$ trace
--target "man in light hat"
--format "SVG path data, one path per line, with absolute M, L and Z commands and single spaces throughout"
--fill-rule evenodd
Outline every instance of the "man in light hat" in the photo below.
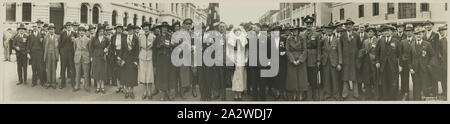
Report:
M 45 76 L 44 71 L 45 73 L 44 66 L 44 61 L 43 57 L 44 51 L 44 45 L 43 41 L 44 37 L 44 34 L 41 34 L 37 25 L 33 25 L 33 30 L 27 39 L 28 39 L 28 47 L 30 51 L 31 61 L 30 60 L 32 67 L 32 87 L 36 86 L 37 84 L 37 80 L 39 79 L 41 86 L 45 86 L 44 85 L 46 82 Z
M 43 28 L 44 22 L 39 19 L 36 21 L 37 27 L 39 31 Z
M 417 28 L 416 27 L 414 40 L 411 47 L 412 49 L 411 54 L 412 52 L 412 60 L 410 72 L 411 72 L 413 80 L 413 94 L 414 100 L 423 100 L 422 94 L 423 92 L 423 95 L 428 96 L 430 92 L 431 85 L 433 85 L 433 83 L 431 77 L 432 73 L 429 73 L 432 71 L 431 64 L 432 64 L 430 60 L 432 59 L 434 55 L 434 51 L 430 42 L 423 40 L 424 32 L 423 28 Z
M 27 73 L 28 61 L 30 58 L 29 53 L 28 40 L 28 36 L 25 34 L 26 28 L 24 24 L 20 24 L 18 28 L 17 27 L 18 34 L 12 39 L 13 41 L 13 46 L 16 52 L 17 64 L 17 69 L 19 80 L 19 82 L 15 85 L 27 84 Z
M 405 27 L 404 31 L 405 33 L 405 39 L 401 40 L 401 44 L 400 48 L 401 54 L 400 62 L 400 66 L 404 68 L 402 69 L 405 70 L 400 73 L 401 79 L 401 90 L 400 94 L 401 100 L 405 101 L 409 99 L 409 87 L 410 71 L 411 65 L 412 57 L 411 59 L 412 44 L 414 41 L 414 28 L 412 24 L 407 24 Z M 401 37 L 396 37 L 399 38 Z
M 75 81 L 75 74 L 74 55 L 74 45 L 73 40 L 76 36 L 76 34 L 73 30 L 72 23 L 68 22 L 65 24 L 66 31 L 61 33 L 60 37 L 58 42 L 59 44 L 58 48 L 60 52 L 61 66 L 61 83 L 59 87 L 61 89 L 65 88 L 66 84 L 66 72 L 71 80 L 72 86 L 74 85 Z
M 442 91 L 443 91 L 441 95 L 445 101 L 447 97 L 447 51 L 447 41 L 448 43 L 446 36 L 447 38 L 447 24 L 444 25 L 438 28 L 438 30 L 441 37 L 440 38 L 441 47 L 443 47 L 440 50 L 441 58 L 440 58 L 442 66 L 442 68 L 441 68 L 443 73 L 442 74 L 441 81 L 442 87 Z
M 402 67 L 398 63 L 400 59 L 401 52 L 400 51 L 400 40 L 392 36 L 392 30 L 394 30 L 394 27 L 389 25 L 385 25 L 381 27 L 384 37 L 380 39 L 379 44 L 378 52 L 377 53 L 379 60 L 376 65 L 377 68 L 380 68 L 381 87 L 381 98 L 384 100 L 394 100 L 397 98 L 398 80 L 398 73 L 402 71 Z

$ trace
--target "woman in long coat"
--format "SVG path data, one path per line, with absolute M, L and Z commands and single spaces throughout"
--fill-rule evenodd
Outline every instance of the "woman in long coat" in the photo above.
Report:
M 105 54 L 108 50 L 107 47 L 109 42 L 108 42 L 106 37 L 104 35 L 104 27 L 100 26 L 96 32 L 96 36 L 92 39 L 90 47 L 92 60 L 92 78 L 97 81 L 97 87 L 96 92 L 99 93 L 105 93 L 104 84 L 107 78 L 106 65 L 106 61 Z
M 306 71 L 307 66 L 305 62 L 307 57 L 306 50 L 306 41 L 303 40 L 301 36 L 297 35 L 299 29 L 295 28 L 293 32 L 295 33 L 289 37 L 287 41 L 286 50 L 286 54 L 288 58 L 287 67 L 287 77 L 286 88 L 290 93 L 291 91 L 291 100 L 303 100 L 305 97 L 305 93 L 308 89 L 307 69 Z
M 279 71 L 278 75 L 273 79 L 275 80 L 273 84 L 273 85 L 276 91 L 275 92 L 275 100 L 276 100 L 280 99 L 283 95 L 285 91 L 286 87 L 285 88 L 286 84 L 287 65 L 286 63 L 287 59 L 286 54 L 286 43 L 287 37 L 290 32 L 286 31 L 283 30 L 280 37 L 279 44 L 277 45 L 279 48 L 279 67 Z M 277 28 L 273 30 L 280 30 L 279 27 L 275 27 Z
M 172 71 L 174 67 L 171 62 L 170 56 L 171 54 L 171 47 L 170 42 L 171 36 L 168 30 L 169 25 L 165 21 L 160 27 L 161 30 L 161 34 L 156 37 L 155 42 L 156 42 L 154 46 L 156 50 L 156 66 L 157 64 L 155 75 L 155 82 L 156 88 L 162 91 L 161 101 L 164 101 L 169 99 L 169 91 L 175 88 L 177 83 L 175 78 L 176 78 L 173 71 Z
M 150 27 L 151 25 L 149 23 L 145 22 L 142 27 L 145 32 L 141 32 L 139 38 L 139 44 L 140 48 L 139 57 L 139 61 L 138 80 L 139 82 L 144 84 L 144 87 L 145 91 L 142 97 L 142 99 L 152 99 L 152 95 L 150 95 L 152 88 L 154 84 L 153 65 L 152 52 L 152 47 L 156 36 L 151 32 L 150 31 Z
M 123 40 L 122 41 L 121 46 L 122 44 L 122 50 L 120 51 L 121 67 L 122 65 L 120 82 L 125 86 L 126 93 L 125 94 L 125 98 L 129 97 L 133 99 L 135 98 L 135 96 L 133 92 L 134 87 L 138 85 L 138 79 L 137 81 L 138 75 L 138 69 L 139 63 L 138 65 L 139 59 L 139 45 L 138 36 L 135 35 L 134 31 L 133 31 L 135 27 L 131 26 L 127 26 L 128 33 L 127 37 Z

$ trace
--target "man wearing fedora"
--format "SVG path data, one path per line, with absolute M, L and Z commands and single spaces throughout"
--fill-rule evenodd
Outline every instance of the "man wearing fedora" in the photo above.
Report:
M 28 48 L 30 51 L 32 70 L 32 87 L 36 86 L 37 84 L 37 80 L 39 79 L 41 85 L 44 86 L 44 84 L 46 81 L 45 75 L 43 54 L 44 54 L 44 42 L 43 44 L 44 35 L 40 32 L 38 27 L 37 25 L 33 25 L 33 30 L 29 36 L 28 37 Z
M 345 23 L 344 22 L 346 32 L 341 33 L 342 54 L 343 60 L 341 76 L 343 82 L 343 86 L 342 95 L 344 99 L 348 98 L 352 98 L 350 93 L 353 89 L 353 94 L 352 94 L 354 99 L 359 99 L 359 90 L 358 86 L 356 69 L 357 69 L 357 61 L 358 47 L 357 34 L 352 31 L 352 27 L 355 23 L 350 19 L 347 19 Z
M 400 73 L 401 79 L 401 90 L 400 94 L 401 100 L 405 101 L 408 100 L 409 96 L 409 87 L 410 71 L 407 71 L 411 69 L 410 68 L 412 59 L 411 56 L 411 48 L 412 44 L 414 41 L 414 28 L 412 24 L 407 24 L 405 27 L 404 31 L 405 33 L 405 38 L 401 40 L 401 44 L 400 49 L 401 53 L 400 60 L 400 66 L 404 68 L 402 69 L 405 70 Z M 397 35 L 397 38 L 401 38 L 401 35 Z
M 325 26 L 325 31 L 326 35 L 321 39 L 320 48 L 321 46 L 321 53 L 319 57 L 321 57 L 320 61 L 321 67 L 320 74 L 321 72 L 321 79 L 323 88 L 322 91 L 322 95 L 324 96 L 321 96 L 323 100 L 336 100 L 340 99 L 339 92 L 339 78 L 338 78 L 340 70 L 343 68 L 341 67 L 342 63 L 342 50 L 341 41 L 338 37 L 333 34 L 333 32 L 336 26 L 331 23 L 330 24 Z
M 60 34 L 59 43 L 59 44 L 58 48 L 60 52 L 61 66 L 61 84 L 59 88 L 61 89 L 65 88 L 66 84 L 66 73 L 68 73 L 68 75 L 71 79 L 71 82 L 73 86 L 75 82 L 74 76 L 75 78 L 75 74 L 74 55 L 74 45 L 73 38 L 77 36 L 76 35 L 74 31 L 73 33 L 72 27 L 72 23 L 68 22 L 67 22 L 65 26 L 66 30 Z
M 389 25 L 385 25 L 381 27 L 381 29 L 384 37 L 381 38 L 378 45 L 377 52 L 378 59 L 379 59 L 376 65 L 377 68 L 380 68 L 381 87 L 381 96 L 382 100 L 395 100 L 397 95 L 396 92 L 398 88 L 398 73 L 402 71 L 402 67 L 400 65 L 399 67 L 400 49 L 400 40 L 392 36 L 392 30 L 394 30 L 394 27 Z
M 410 72 L 411 72 L 413 80 L 413 94 L 414 100 L 423 100 L 422 95 L 428 96 L 427 95 L 427 94 L 429 90 L 428 88 L 432 85 L 429 85 L 435 82 L 429 82 L 432 80 L 430 71 L 432 71 L 431 62 L 432 57 L 435 53 L 430 42 L 426 41 L 422 38 L 424 35 L 424 29 L 422 28 L 416 28 L 414 34 L 415 35 L 414 40 L 411 47 L 412 49 L 411 53 L 412 55 L 412 59 Z
M 27 37 L 28 38 L 27 34 L 25 33 L 27 29 L 26 28 L 24 24 L 20 24 L 18 28 L 17 27 L 18 33 L 12 40 L 13 44 L 13 46 L 16 52 L 17 64 L 17 70 L 19 79 L 19 83 L 18 83 L 15 85 L 27 84 L 27 71 L 28 61 L 30 57 L 28 53 L 29 53 L 28 41 Z

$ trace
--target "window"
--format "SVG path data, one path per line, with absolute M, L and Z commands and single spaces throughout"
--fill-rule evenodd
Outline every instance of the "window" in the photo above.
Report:
M 427 3 L 421 3 L 420 6 L 421 9 L 420 10 L 421 12 L 428 11 L 429 11 L 429 4 Z
M 359 5 L 358 9 L 359 11 L 359 18 L 364 17 L 364 5 Z
M 155 24 L 158 23 L 158 19 L 155 19 Z
M 178 13 L 178 3 L 176 3 L 175 11 L 177 15 Z
M 123 26 L 127 26 L 128 22 L 127 23 L 128 19 L 128 13 L 124 13 L 123 24 Z
M 379 14 L 379 3 L 373 3 L 373 16 L 378 16 Z
M 150 9 L 152 6 L 152 4 L 150 2 L 149 5 Z
M 344 8 L 341 8 L 340 11 L 340 20 L 343 20 L 345 18 L 344 13 L 345 15 L 344 10 Z
M 92 17 L 92 23 L 94 24 L 98 24 L 99 22 L 100 9 L 98 5 L 94 5 Z
M 173 10 L 174 6 L 172 2 L 171 4 L 171 12 L 175 11 L 174 10 L 174 8 Z
M 447 11 L 448 6 L 446 2 L 445 5 L 445 11 Z
M 80 12 L 80 17 L 81 15 L 80 20 L 80 22 L 83 23 L 88 23 L 88 8 L 86 4 L 82 4 Z
M 390 14 L 394 14 L 395 12 L 394 3 L 388 3 L 387 6 L 387 10 L 388 8 L 387 13 Z
M 23 3 L 22 6 L 23 4 L 22 11 L 22 21 L 25 22 L 31 22 L 31 14 L 32 8 L 31 10 L 32 4 L 30 3 Z
M 414 18 L 416 18 L 416 4 L 414 3 L 399 3 L 398 6 L 399 4 L 398 10 L 399 8 L 398 17 L 399 19 Z
M 6 3 L 6 21 L 14 21 L 12 22 L 16 21 L 16 3 Z
M 145 21 L 146 23 L 146 17 L 144 16 L 142 16 L 142 25 Z
M 114 10 L 112 13 L 112 25 L 115 26 L 117 25 L 117 11 Z
M 155 8 L 158 9 L 158 3 L 155 3 Z
M 152 24 L 153 20 L 151 16 L 149 19 L 149 23 Z
M 138 14 L 134 14 L 133 21 L 133 23 L 136 27 L 137 23 L 137 18 L 138 20 L 137 15 Z

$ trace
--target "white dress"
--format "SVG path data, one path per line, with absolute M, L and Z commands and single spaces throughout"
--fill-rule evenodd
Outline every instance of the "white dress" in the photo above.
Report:
M 247 89 L 247 74 L 245 64 L 247 60 L 248 56 L 248 50 L 243 49 L 246 51 L 242 52 L 238 52 L 238 50 L 236 50 L 234 56 L 233 55 L 235 65 L 235 69 L 232 80 L 232 91 L 238 92 L 242 92 Z M 228 43 L 229 44 L 233 46 L 235 46 L 238 44 L 239 44 L 245 48 L 246 43 L 247 45 L 247 41 L 245 38 L 245 33 L 242 33 L 244 34 L 240 37 L 237 37 L 233 34 L 229 34 L 235 39 L 241 39 L 239 40 L 229 40 Z
M 154 83 L 154 77 L 152 55 L 152 49 L 151 49 L 153 42 L 155 39 L 155 34 L 154 36 L 151 32 L 147 37 L 145 34 L 141 34 L 139 37 L 139 44 L 140 48 L 139 59 L 138 78 L 138 82 L 145 83 Z

